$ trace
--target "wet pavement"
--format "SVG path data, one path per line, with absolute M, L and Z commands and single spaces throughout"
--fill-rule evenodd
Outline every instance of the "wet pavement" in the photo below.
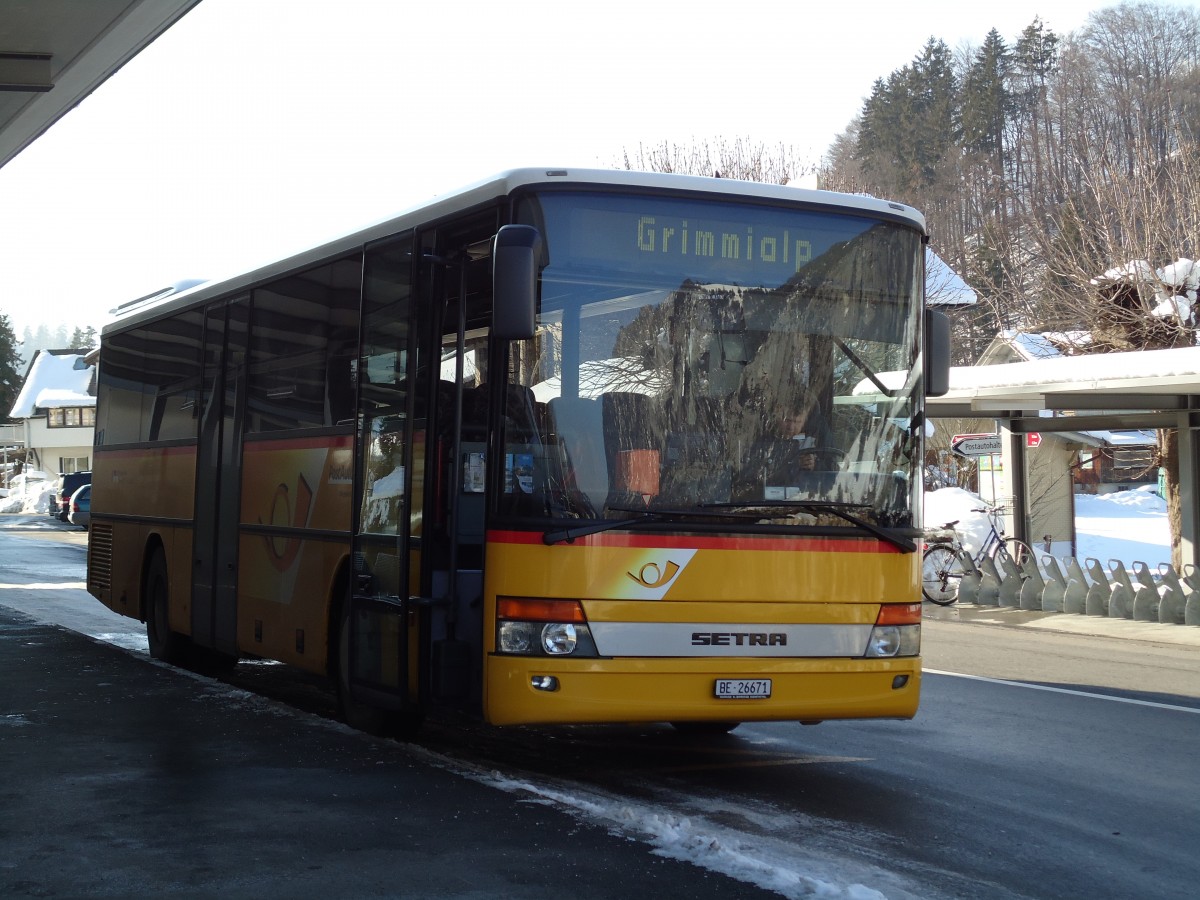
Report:
M 0 895 L 40 897 L 415 897 L 628 898 L 641 896 L 715 898 L 777 896 L 692 865 L 652 855 L 649 847 L 518 794 L 504 792 L 440 767 L 416 747 L 372 737 L 226 685 L 172 668 L 0 607 Z

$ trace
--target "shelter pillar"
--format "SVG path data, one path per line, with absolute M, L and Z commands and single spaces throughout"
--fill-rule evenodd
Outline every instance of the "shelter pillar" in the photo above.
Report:
M 1186 564 L 1190 562 L 1200 568 L 1200 512 L 1197 508 L 1198 493 L 1200 489 L 1200 412 L 1190 410 L 1180 412 L 1178 426 L 1179 485 L 1181 513 L 1180 529 L 1181 561 Z
M 1008 536 L 1015 537 L 1028 542 L 1028 530 L 1025 446 L 1025 435 L 1011 430 L 1011 422 L 997 420 L 1003 443 L 1003 493 L 996 496 L 996 502 L 1000 502 L 1002 498 L 1010 501 L 1006 524 Z

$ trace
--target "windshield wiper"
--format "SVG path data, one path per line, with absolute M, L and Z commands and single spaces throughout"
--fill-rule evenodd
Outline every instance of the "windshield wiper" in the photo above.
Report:
M 832 501 L 794 500 L 774 501 L 768 500 L 751 503 L 724 503 L 702 504 L 702 508 L 735 509 L 793 509 L 826 512 L 842 519 L 893 545 L 906 554 L 915 552 L 917 547 L 914 541 L 892 531 L 880 527 L 854 514 L 850 510 L 871 508 L 870 504 L 860 504 Z
M 577 538 L 621 528 L 674 520 L 691 517 L 713 518 L 717 517 L 757 519 L 762 517 L 743 513 L 673 509 L 649 510 L 638 510 L 630 507 L 610 506 L 605 509 L 621 512 L 635 513 L 631 518 L 595 521 L 586 525 L 546 531 L 543 535 L 543 542 L 548 545 L 563 542 L 571 543 Z
M 547 531 L 543 534 L 543 544 L 550 545 L 562 542 L 572 543 L 578 538 L 615 529 L 660 521 L 660 516 L 654 513 L 646 512 L 634 517 L 617 520 L 605 520 L 595 521 L 590 524 Z
M 883 395 L 892 398 L 896 397 L 900 391 L 889 388 L 882 382 L 877 374 L 840 338 L 834 337 L 833 340 L 838 347 L 851 361 L 880 391 Z

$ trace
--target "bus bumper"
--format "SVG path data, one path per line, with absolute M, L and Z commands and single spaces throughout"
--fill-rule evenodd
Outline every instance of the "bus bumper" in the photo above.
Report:
M 495 655 L 488 657 L 484 718 L 494 725 L 577 723 L 721 721 L 819 721 L 827 719 L 912 718 L 917 712 L 922 667 L 918 657 L 883 659 L 724 660 L 650 659 L 563 660 L 544 657 L 514 657 Z M 770 679 L 771 697 L 755 699 L 717 699 L 715 689 L 717 679 Z

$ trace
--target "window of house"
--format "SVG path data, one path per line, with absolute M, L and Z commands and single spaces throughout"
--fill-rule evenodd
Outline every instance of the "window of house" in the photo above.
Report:
M 52 428 L 73 427 L 91 427 L 95 425 L 95 407 L 61 407 L 48 410 L 48 427 Z

